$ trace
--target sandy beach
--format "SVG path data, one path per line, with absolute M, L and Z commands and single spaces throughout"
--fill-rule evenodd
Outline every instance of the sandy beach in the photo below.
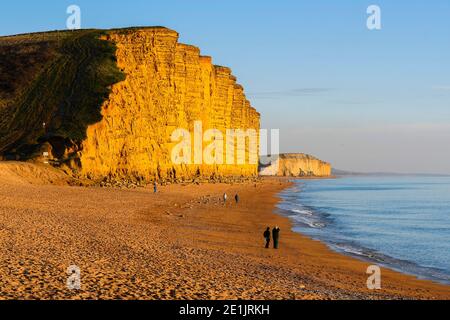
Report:
M 156 195 L 151 187 L 128 190 L 94 187 L 73 187 L 65 185 L 63 177 L 56 172 L 10 164 L 0 163 L 0 299 L 283 299 L 450 299 L 450 287 L 423 280 L 382 268 L 382 290 L 370 291 L 366 286 L 367 276 L 366 271 L 369 264 L 331 251 L 323 244 L 291 231 L 291 222 L 286 218 L 278 215 L 274 212 L 278 193 L 289 186 L 288 181 L 281 179 L 264 179 L 257 183 L 184 185 L 163 186 Z M 262 234 L 267 226 L 281 228 L 280 250 L 265 249 Z M 77 265 L 81 272 L 81 290 L 69 290 L 66 285 L 68 276 L 67 267 Z M 230 196 L 226 206 L 221 200 L 224 191 Z M 237 192 L 240 196 L 240 203 L 236 204 L 232 199 Z

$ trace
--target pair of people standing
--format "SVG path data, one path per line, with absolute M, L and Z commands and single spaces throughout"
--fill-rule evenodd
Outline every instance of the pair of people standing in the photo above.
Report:
M 226 204 L 228 197 L 227 193 L 224 193 L 223 197 L 223 201 L 225 205 Z M 240 200 L 240 198 L 238 194 L 235 195 L 235 200 L 236 204 L 238 204 Z
M 274 247 L 274 249 L 278 249 L 279 247 L 280 228 L 277 225 L 272 231 L 272 235 Z M 266 241 L 266 247 L 264 248 L 269 248 L 271 240 L 271 234 L 270 227 L 267 227 L 266 231 L 264 233 L 264 237 Z

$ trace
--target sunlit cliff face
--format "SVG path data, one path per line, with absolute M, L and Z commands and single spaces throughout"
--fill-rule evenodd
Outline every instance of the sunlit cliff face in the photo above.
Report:
M 126 80 L 114 85 L 109 98 L 102 107 L 103 120 L 87 129 L 87 138 L 83 143 L 80 157 L 81 173 L 86 176 L 96 177 L 111 176 L 119 178 L 132 175 L 152 179 L 188 179 L 198 176 L 206 177 L 217 176 L 247 176 L 258 175 L 258 164 L 211 165 L 205 164 L 180 165 L 174 164 L 171 158 L 171 151 L 175 144 L 171 139 L 172 132 L 180 128 L 193 132 L 195 121 L 201 121 L 204 130 L 217 129 L 224 133 L 228 129 L 253 129 L 258 131 L 260 126 L 260 116 L 245 97 L 244 90 L 236 81 L 229 68 L 212 65 L 210 57 L 200 56 L 200 50 L 195 47 L 178 43 L 178 34 L 174 31 L 160 27 L 140 29 L 111 31 L 105 39 L 115 42 L 118 67 L 126 73 Z M 246 149 L 247 157 L 249 150 L 248 145 Z
M 318 159 L 312 156 L 304 154 L 283 154 L 276 158 L 268 165 L 261 169 L 261 175 L 268 176 L 277 176 L 300 177 L 326 177 L 331 176 L 332 172 L 331 164 Z

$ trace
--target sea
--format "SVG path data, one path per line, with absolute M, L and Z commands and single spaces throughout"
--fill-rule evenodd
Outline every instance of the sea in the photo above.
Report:
M 295 180 L 293 187 L 280 193 L 282 200 L 278 206 L 279 213 L 288 216 L 293 222 L 295 231 L 326 243 L 331 249 L 378 265 L 426 279 L 450 285 L 450 177 L 446 176 L 352 176 L 321 180 Z

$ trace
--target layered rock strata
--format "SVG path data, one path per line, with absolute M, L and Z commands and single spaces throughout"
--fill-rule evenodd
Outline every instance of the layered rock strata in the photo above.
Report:
M 114 85 L 109 98 L 102 107 L 102 120 L 87 128 L 87 137 L 83 142 L 79 152 L 80 173 L 91 178 L 112 177 L 110 178 L 132 177 L 155 180 L 186 180 L 198 177 L 254 176 L 258 174 L 258 163 L 250 163 L 249 159 L 257 156 L 258 150 L 250 149 L 248 138 L 245 145 L 246 164 L 227 163 L 224 155 L 223 163 L 207 164 L 197 161 L 192 151 L 190 164 L 178 164 L 173 162 L 172 151 L 179 141 L 173 141 L 172 135 L 176 129 L 185 129 L 191 133 L 193 150 L 195 145 L 205 148 L 209 142 L 194 141 L 194 127 L 201 122 L 203 133 L 209 129 L 218 129 L 223 135 L 224 154 L 226 150 L 226 129 L 254 130 L 253 139 L 259 140 L 260 116 L 246 98 L 243 87 L 237 83 L 229 68 L 213 65 L 210 57 L 201 56 L 199 48 L 178 42 L 178 32 L 158 27 L 138 29 L 109 31 L 105 39 L 114 42 L 117 47 L 116 55 L 118 67 L 126 74 L 126 80 Z
M 261 166 L 260 170 L 260 174 L 264 176 L 276 176 L 299 177 L 327 177 L 331 176 L 332 169 L 331 164 L 328 163 L 309 155 L 303 154 L 281 154 L 268 165 Z

